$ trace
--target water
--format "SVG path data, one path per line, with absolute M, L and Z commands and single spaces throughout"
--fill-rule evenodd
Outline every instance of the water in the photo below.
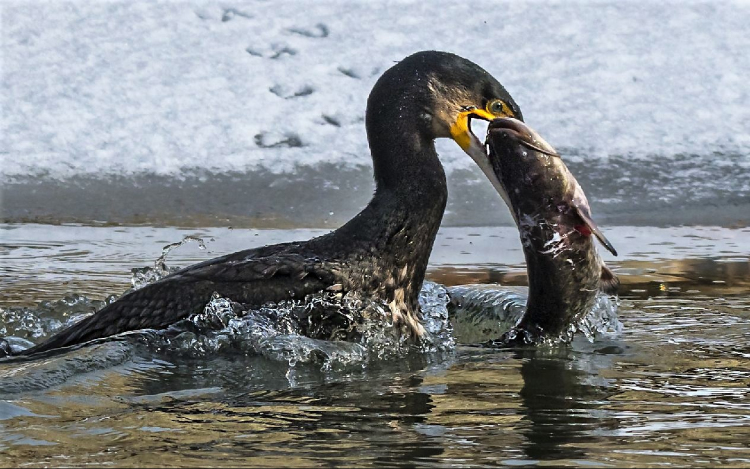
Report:
M 0 220 L 8 222 L 97 223 L 285 228 L 338 226 L 359 211 L 372 194 L 372 170 L 363 121 L 367 96 L 378 77 L 393 63 L 418 50 L 448 50 L 476 62 L 502 82 L 520 106 L 529 124 L 562 153 L 588 195 L 599 225 L 747 224 L 750 211 L 750 133 L 750 88 L 745 79 L 750 73 L 749 5 L 745 2 L 618 2 L 494 1 L 454 2 L 435 0 L 429 10 L 419 1 L 400 1 L 382 10 L 359 1 L 342 8 L 338 0 L 319 1 L 301 8 L 296 1 L 226 1 L 84 2 L 3 2 L 0 6 L 3 67 L 2 80 L 3 137 L 0 141 Z M 452 226 L 482 226 L 513 223 L 482 174 L 453 142 L 442 138 L 437 145 L 451 185 L 445 222 Z
M 183 342 L 154 333 L 130 334 L 41 360 L 0 364 L 0 465 L 50 465 L 308 466 L 320 464 L 424 466 L 428 467 L 517 465 L 700 466 L 750 465 L 750 371 L 750 298 L 750 230 L 708 227 L 654 228 L 610 226 L 606 233 L 622 256 L 605 258 L 624 282 L 616 316 L 620 323 L 591 341 L 579 333 L 570 345 L 498 350 L 460 344 L 431 352 L 406 351 L 390 357 L 366 356 L 352 343 L 347 350 L 334 344 L 308 343 L 316 352 L 290 366 L 289 347 L 281 355 L 248 353 L 226 336 L 226 326 L 235 319 L 217 298 L 213 317 L 226 321 Z M 164 246 L 190 235 L 202 238 L 205 248 L 191 241 L 167 254 L 166 269 L 181 266 L 239 248 L 313 236 L 321 230 L 254 230 L 18 225 L 0 226 L 2 314 L 28 312 L 41 321 L 18 328 L 43 334 L 101 305 L 101 301 L 130 287 L 131 269 L 153 266 Z M 511 228 L 442 228 L 427 277 L 446 285 L 503 282 L 505 292 L 475 290 L 479 302 L 511 305 L 495 311 L 510 311 L 522 304 L 523 260 L 517 235 Z M 421 300 L 431 312 L 445 311 L 440 286 L 429 285 Z M 473 338 L 456 334 L 461 343 Z M 439 315 L 429 319 L 444 325 Z

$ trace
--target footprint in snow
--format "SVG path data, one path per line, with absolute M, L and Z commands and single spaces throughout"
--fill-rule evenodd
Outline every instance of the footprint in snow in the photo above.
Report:
M 297 28 L 290 28 L 287 30 L 291 33 L 301 35 L 310 38 L 324 38 L 328 37 L 330 32 L 328 27 L 325 24 L 319 23 L 314 26 L 314 30 L 305 29 Z
M 291 99 L 310 95 L 315 91 L 313 87 L 306 85 L 291 93 L 288 88 L 282 85 L 276 84 L 268 90 L 275 95 L 282 98 L 287 99 Z
M 267 53 L 267 55 L 257 49 L 250 46 L 245 49 L 247 53 L 253 56 L 258 57 L 266 57 L 273 60 L 279 59 L 285 55 L 292 56 L 297 55 L 297 50 L 286 46 L 280 46 L 274 45 L 271 52 Z
M 254 136 L 254 139 L 257 146 L 263 148 L 277 148 L 282 147 L 297 148 L 305 146 L 299 136 L 293 133 L 289 133 L 281 135 L 274 135 L 267 132 L 262 132 Z
M 221 19 L 222 22 L 228 22 L 236 17 L 240 17 L 248 19 L 252 18 L 252 15 L 233 8 L 224 9 Z

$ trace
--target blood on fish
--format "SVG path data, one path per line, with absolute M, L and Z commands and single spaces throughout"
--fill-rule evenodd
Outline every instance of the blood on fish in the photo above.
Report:
M 585 224 L 581 225 L 575 225 L 574 229 L 584 236 L 591 236 L 592 232 L 590 228 L 586 225 Z

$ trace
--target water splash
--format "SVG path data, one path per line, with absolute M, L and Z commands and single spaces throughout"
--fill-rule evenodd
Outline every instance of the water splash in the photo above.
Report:
M 56 301 L 42 301 L 35 307 L 0 307 L 0 337 L 11 336 L 15 339 L 23 339 L 27 340 L 36 339 L 48 336 L 67 326 L 74 324 L 116 300 L 118 296 L 112 295 L 103 300 L 92 300 L 83 295 L 75 293 L 69 293 L 63 298 Z
M 582 318 L 581 322 L 571 325 L 574 326 L 569 332 L 570 338 L 575 334 L 581 332 L 591 343 L 600 338 L 611 338 L 620 335 L 623 331 L 623 325 L 618 316 L 617 312 L 619 305 L 619 298 L 615 296 L 610 296 L 600 292 L 597 296 L 592 310 Z
M 522 287 L 507 287 L 484 285 L 467 285 L 448 288 L 451 301 L 448 306 L 457 342 L 466 344 L 479 343 L 499 338 L 518 324 L 525 311 L 527 296 L 527 289 Z
M 167 256 L 174 250 L 190 242 L 196 242 L 201 250 L 206 250 L 205 240 L 197 236 L 188 235 L 184 237 L 181 241 L 169 244 L 162 248 L 162 253 L 155 261 L 153 267 L 144 267 L 131 269 L 132 275 L 131 280 L 132 290 L 137 290 L 166 276 L 180 269 L 179 268 L 169 267 L 166 263 Z
M 423 341 L 422 347 L 427 351 L 434 352 L 439 352 L 447 350 L 452 350 L 455 346 L 455 340 L 453 331 L 453 327 L 449 319 L 450 315 L 448 309 L 450 298 L 448 291 L 445 286 L 434 282 L 425 281 L 419 295 L 419 302 L 422 312 L 422 322 L 427 334 Z
M 136 336 L 152 350 L 196 358 L 227 354 L 255 355 L 286 363 L 292 367 L 299 363 L 318 364 L 323 368 L 357 365 L 365 366 L 371 360 L 389 360 L 412 353 L 427 354 L 453 352 L 456 343 L 473 344 L 498 339 L 517 325 L 525 310 L 526 302 L 525 288 L 481 285 L 471 285 L 448 288 L 436 283 L 425 281 L 419 297 L 426 334 L 417 344 L 402 335 L 393 325 L 387 305 L 351 292 L 344 295 L 328 292 L 308 296 L 304 299 L 269 303 L 255 309 L 247 309 L 227 298 L 215 295 L 201 312 L 175 324 L 163 331 L 152 331 Z M 41 302 L 37 308 L 0 308 L 0 336 L 5 336 L 14 352 L 25 349 L 37 341 L 81 320 L 117 298 L 113 295 L 103 301 L 89 299 L 82 295 L 71 294 L 56 302 Z M 569 342 L 578 332 L 592 342 L 599 337 L 621 333 L 622 326 L 617 317 L 617 302 L 600 293 L 593 309 L 559 337 L 547 339 L 545 343 Z M 171 250 L 184 243 L 176 243 L 165 248 L 165 255 Z M 163 255 L 155 265 L 166 268 Z M 321 326 L 321 317 L 329 322 Z
M 510 287 L 483 285 L 468 285 L 448 288 L 448 292 L 451 298 L 449 308 L 456 338 L 459 343 L 479 343 L 497 340 L 503 337 L 504 343 L 519 340 L 525 343 L 531 343 L 551 345 L 570 342 L 579 333 L 591 342 L 601 338 L 608 338 L 620 334 L 623 327 L 617 316 L 618 299 L 599 292 L 596 297 L 594 307 L 578 321 L 571 323 L 565 331 L 556 337 L 543 336 L 540 341 L 537 336 L 532 337 L 529 333 L 515 328 L 523 316 L 526 308 L 528 289 L 524 287 Z M 521 340 L 518 334 L 527 334 L 526 339 Z
M 526 302 L 525 289 L 479 285 L 447 288 L 427 280 L 419 295 L 425 335 L 416 343 L 405 336 L 393 325 L 390 311 L 386 304 L 351 292 L 345 294 L 325 292 L 299 299 L 267 304 L 257 308 L 247 309 L 227 298 L 215 295 L 202 312 L 161 331 L 142 331 L 128 335 L 125 341 L 145 343 L 151 351 L 173 353 L 197 358 L 225 354 L 262 356 L 294 367 L 300 363 L 320 365 L 324 369 L 353 365 L 365 366 L 373 360 L 388 360 L 414 353 L 423 355 L 453 353 L 456 343 L 477 343 L 498 338 L 515 327 L 523 314 Z M 71 294 L 56 302 L 42 302 L 35 308 L 0 308 L 0 336 L 7 336 L 9 347 L 16 352 L 82 319 L 117 299 L 114 295 L 103 301 L 92 300 L 82 295 Z M 555 341 L 567 343 L 578 331 L 591 340 L 608 331 L 620 332 L 621 327 L 616 314 L 616 308 L 607 297 L 600 297 L 592 311 Z M 197 242 L 200 249 L 205 249 L 204 239 L 187 235 L 182 241 L 166 245 L 152 267 L 133 269 L 132 288 L 138 289 L 176 271 L 167 265 L 167 257 L 173 250 L 190 242 Z
M 350 292 L 345 295 L 322 293 L 308 296 L 303 300 L 290 300 L 267 304 L 257 308 L 244 310 L 241 305 L 215 294 L 203 311 L 169 328 L 164 334 L 164 341 L 156 347 L 171 353 L 185 354 L 195 357 L 210 356 L 220 353 L 237 353 L 263 356 L 273 360 L 285 362 L 291 367 L 301 363 L 319 364 L 324 369 L 353 365 L 365 366 L 369 361 L 390 359 L 412 353 L 437 353 L 453 351 L 454 343 L 447 308 L 448 298 L 446 289 L 438 284 L 426 283 L 420 295 L 420 300 L 426 334 L 417 344 L 406 339 L 393 324 L 386 304 Z M 319 311 L 324 311 L 327 318 L 334 318 L 332 327 L 317 324 L 331 339 L 315 338 L 306 322 L 312 317 L 320 318 Z

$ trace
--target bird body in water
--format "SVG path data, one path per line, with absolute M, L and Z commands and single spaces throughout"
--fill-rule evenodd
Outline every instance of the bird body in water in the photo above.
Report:
M 425 332 L 420 322 L 418 297 L 424 278 L 428 260 L 446 204 L 447 190 L 445 175 L 434 146 L 435 138 L 453 138 L 489 175 L 490 167 L 485 148 L 471 131 L 470 124 L 473 118 L 489 120 L 499 116 L 522 118 L 519 108 L 500 83 L 476 64 L 450 53 L 426 51 L 409 56 L 385 72 L 374 86 L 367 103 L 366 128 L 373 161 L 376 190 L 371 202 L 355 217 L 337 230 L 312 240 L 267 246 L 231 254 L 188 267 L 124 296 L 99 311 L 22 353 L 31 354 L 74 345 L 124 332 L 146 328 L 161 329 L 202 310 L 214 292 L 249 307 L 290 299 L 300 299 L 319 292 L 356 292 L 387 303 L 394 326 L 409 337 L 418 338 Z
M 616 251 L 591 218 L 591 211 L 584 192 L 559 155 L 539 134 L 519 120 L 508 118 L 494 119 L 489 125 L 486 142 L 489 149 L 489 159 L 496 178 L 492 180 L 507 196 L 509 207 L 518 226 L 527 266 L 529 289 L 526 310 L 516 327 L 494 343 L 531 343 L 548 338 L 557 339 L 592 309 L 599 291 L 612 294 L 616 292 L 619 282 L 616 276 L 605 266 L 596 249 L 594 237 L 615 256 Z M 461 302 L 459 295 L 452 295 L 452 301 Z

